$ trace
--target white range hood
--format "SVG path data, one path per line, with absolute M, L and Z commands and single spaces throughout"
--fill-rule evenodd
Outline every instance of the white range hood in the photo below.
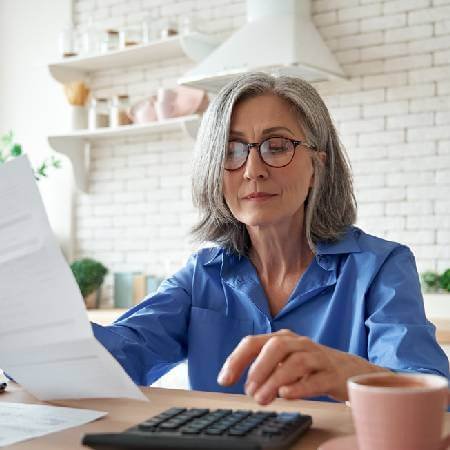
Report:
M 178 83 L 213 91 L 217 91 L 235 75 L 251 71 L 261 71 L 281 75 L 298 76 L 310 82 L 327 80 L 333 78 L 344 78 L 345 74 L 317 31 L 311 19 L 311 0 L 247 0 L 247 23 L 180 79 Z

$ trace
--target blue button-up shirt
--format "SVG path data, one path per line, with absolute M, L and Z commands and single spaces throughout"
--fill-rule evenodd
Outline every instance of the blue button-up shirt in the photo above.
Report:
M 448 359 L 435 340 L 435 328 L 426 318 L 414 257 L 408 247 L 371 236 L 352 226 L 338 243 L 321 243 L 307 270 L 299 280 L 284 307 L 273 317 L 270 312 L 268 301 L 255 269 L 249 259 L 216 247 L 201 250 L 190 258 L 185 267 L 164 282 L 156 293 L 128 311 L 113 324 L 105 327 L 93 324 L 93 330 L 96 337 L 113 355 L 138 385 L 149 385 L 181 361 L 187 358 L 190 385 L 195 390 L 243 393 L 245 373 L 234 387 L 222 387 L 215 380 L 226 358 L 245 336 L 275 332 L 281 329 L 288 329 L 322 344 L 363 357 L 375 364 L 395 371 L 433 373 L 449 377 Z

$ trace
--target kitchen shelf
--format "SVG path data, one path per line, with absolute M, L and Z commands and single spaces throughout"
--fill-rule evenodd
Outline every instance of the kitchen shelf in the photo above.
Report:
M 215 39 L 209 36 L 196 32 L 192 32 L 185 35 L 177 35 L 162 39 L 146 44 L 137 45 L 129 48 L 112 51 L 107 53 L 98 55 L 80 56 L 71 57 L 49 64 L 49 70 L 53 78 L 62 83 L 85 80 L 89 73 L 116 68 L 122 68 L 145 64 L 171 58 L 186 56 L 192 60 L 198 62 L 204 58 L 220 43 Z
M 77 130 L 62 134 L 57 134 L 48 136 L 48 142 L 53 149 L 58 152 L 67 155 L 72 163 L 74 172 L 75 182 L 79 189 L 84 192 L 88 192 L 88 178 L 90 163 L 91 143 L 107 139 L 121 139 L 129 137 L 135 137 L 180 130 L 184 132 L 194 140 L 200 123 L 200 116 L 196 114 L 187 116 L 169 119 L 162 121 L 128 125 L 112 128 L 104 128 L 93 130 Z

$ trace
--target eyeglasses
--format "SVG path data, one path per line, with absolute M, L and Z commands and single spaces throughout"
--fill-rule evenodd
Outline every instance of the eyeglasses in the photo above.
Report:
M 261 160 L 268 166 L 279 168 L 287 166 L 292 161 L 295 150 L 298 146 L 303 146 L 314 150 L 315 147 L 305 142 L 282 137 L 271 137 L 264 140 L 260 143 L 246 143 L 238 141 L 229 141 L 224 168 L 229 171 L 233 171 L 241 168 L 246 163 L 251 147 L 257 148 Z

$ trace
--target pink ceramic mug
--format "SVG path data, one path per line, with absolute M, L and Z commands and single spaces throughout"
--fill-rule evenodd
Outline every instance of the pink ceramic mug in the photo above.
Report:
M 157 92 L 157 100 L 154 105 L 155 107 L 156 115 L 158 120 L 164 120 L 173 117 L 174 103 L 175 97 L 176 99 L 176 94 L 174 90 L 170 89 L 160 88 Z
M 359 450 L 446 450 L 450 444 L 450 435 L 442 440 L 443 421 L 448 399 L 448 380 L 440 376 L 428 374 L 399 374 L 382 372 L 353 377 L 348 380 L 348 390 Z
M 156 97 L 154 96 L 142 100 L 132 106 L 129 110 L 128 115 L 132 122 L 136 124 L 151 122 L 156 120 L 157 118 L 154 106 L 154 104 Z

